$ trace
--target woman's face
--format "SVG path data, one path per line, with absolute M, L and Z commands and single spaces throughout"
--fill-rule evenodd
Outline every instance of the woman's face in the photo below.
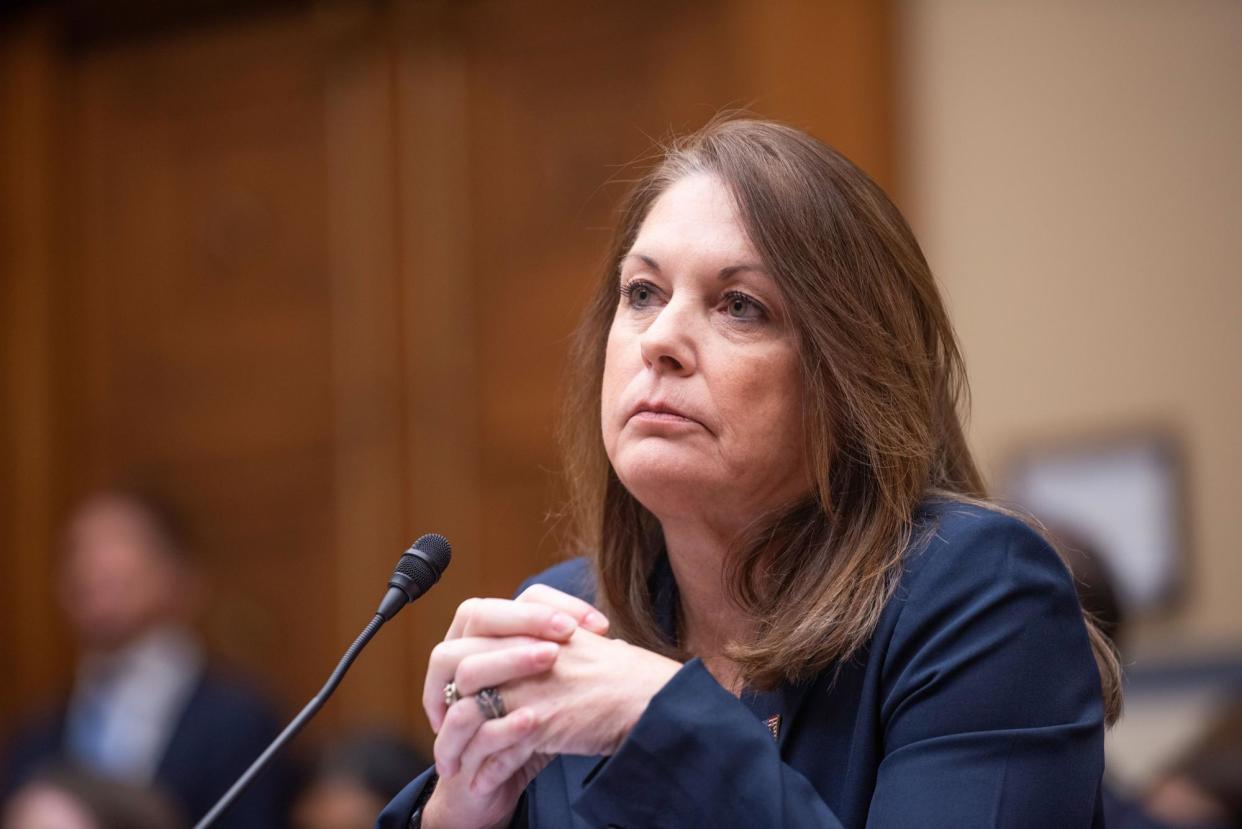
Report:
M 690 518 L 740 530 L 760 513 L 786 505 L 810 490 L 802 423 L 802 395 L 794 337 L 780 292 L 746 235 L 729 192 L 717 177 L 698 173 L 675 182 L 655 201 L 619 271 L 619 300 L 608 339 L 602 393 L 602 430 L 606 451 L 620 479 L 634 497 L 662 521 Z

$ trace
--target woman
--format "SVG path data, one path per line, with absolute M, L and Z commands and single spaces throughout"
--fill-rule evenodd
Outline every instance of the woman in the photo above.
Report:
M 671 149 L 626 202 L 604 278 L 579 330 L 566 456 L 585 557 L 537 575 L 514 601 L 478 598 L 464 603 L 429 663 L 423 704 L 436 733 L 436 768 L 413 782 L 382 814 L 379 826 L 470 827 L 497 826 L 1097 826 L 1103 730 L 1119 704 L 1116 660 L 1079 608 L 1071 579 L 1053 550 L 1027 525 L 986 503 L 956 412 L 965 377 L 954 337 L 927 264 L 902 217 L 875 184 L 848 161 L 803 133 L 772 123 L 737 120 L 716 123 Z

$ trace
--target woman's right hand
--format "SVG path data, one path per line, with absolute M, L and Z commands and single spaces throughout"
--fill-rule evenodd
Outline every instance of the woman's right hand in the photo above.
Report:
M 483 763 L 464 763 L 457 773 L 441 777 L 431 797 L 424 807 L 421 825 L 425 829 L 489 829 L 508 826 L 524 789 L 551 759 L 550 755 L 530 754 L 527 762 L 498 786 L 491 789 L 481 788 L 474 782 Z M 486 724 L 498 726 L 490 731 L 489 741 L 494 741 L 499 751 L 522 746 L 524 737 L 535 729 L 531 712 L 527 708 Z M 473 700 L 464 700 L 465 704 L 473 705 Z
M 561 647 L 579 626 L 601 635 L 607 632 L 608 621 L 587 602 L 536 584 L 515 601 L 496 599 L 469 599 L 460 605 L 444 640 L 433 649 L 426 676 L 423 703 L 436 738 L 438 785 L 423 810 L 423 826 L 432 829 L 481 829 L 507 825 L 525 787 L 551 759 L 549 755 L 533 754 L 527 740 L 538 732 L 537 714 L 530 708 L 519 708 L 498 719 L 486 720 L 473 697 L 479 690 L 548 671 L 555 662 Z M 462 698 L 450 708 L 444 705 L 443 690 L 448 681 L 455 681 Z M 446 753 L 456 754 L 469 742 L 473 749 L 450 766 L 441 760 Z M 496 767 L 505 769 L 498 784 L 488 784 L 497 779 Z M 459 751 L 444 751 L 454 745 Z M 490 766 L 490 774 L 479 773 Z

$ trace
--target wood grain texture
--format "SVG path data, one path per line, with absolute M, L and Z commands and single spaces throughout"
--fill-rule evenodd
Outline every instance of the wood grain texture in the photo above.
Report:
M 601 264 L 618 200 L 659 139 L 700 126 L 721 109 L 748 105 L 757 115 L 787 119 L 837 144 L 885 183 L 892 178 L 887 4 L 727 2 L 593 4 L 488 0 L 474 3 L 322 4 L 79 41 L 47 37 L 32 50 L 4 41 L 4 76 L 44 102 L 42 110 L 7 106 L 0 142 L 21 149 L 21 164 L 6 162 L 0 209 L 20 212 L 25 247 L 3 249 L 6 338 L 5 393 L 30 397 L 31 406 L 0 421 L 21 498 L 5 506 L 7 522 L 1 619 L 36 678 L 5 689 L 4 706 L 28 705 L 69 666 L 54 626 L 33 633 L 14 624 L 50 578 L 53 517 L 66 496 L 133 474 L 167 488 L 195 520 L 215 594 L 204 626 L 214 649 L 265 680 L 290 710 L 312 693 L 371 610 L 398 552 L 420 532 L 443 531 L 455 545 L 454 563 L 440 587 L 379 636 L 315 729 L 320 736 L 346 726 L 389 723 L 430 744 L 419 704 L 424 661 L 460 601 L 470 595 L 509 595 L 523 578 L 563 556 L 553 521 L 561 499 L 554 431 L 569 334 Z M 45 108 L 61 100 L 63 119 Z
M 71 414 L 65 436 L 74 464 L 65 474 L 79 491 L 120 478 L 135 478 L 165 490 L 191 517 L 202 561 L 215 591 L 205 626 L 211 644 L 226 660 L 266 679 L 290 707 L 317 687 L 343 637 L 332 622 L 340 597 L 334 578 L 336 436 L 334 410 L 333 287 L 330 270 L 327 147 L 323 66 L 314 27 L 297 18 L 187 32 L 82 54 L 74 60 L 76 125 L 70 136 L 77 175 L 70 283 L 73 298 L 63 336 L 73 360 L 63 406 Z
M 6 680 L 0 690 L 0 730 L 7 726 L 19 708 L 61 690 L 69 664 L 65 632 L 54 612 L 53 564 L 56 544 L 55 516 L 58 500 L 57 412 L 55 408 L 56 311 L 58 263 L 56 239 L 56 152 L 62 100 L 61 73 L 51 51 L 54 32 L 45 19 L 34 19 L 0 33 L 0 197 L 0 455 L 0 664 L 6 665 Z

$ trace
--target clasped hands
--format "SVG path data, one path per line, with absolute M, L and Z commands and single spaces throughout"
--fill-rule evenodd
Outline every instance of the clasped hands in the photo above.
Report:
M 515 599 L 469 599 L 461 604 L 443 641 L 433 649 L 426 674 L 423 705 L 436 738 L 433 752 L 440 781 L 424 813 L 424 827 L 485 827 L 506 824 L 524 788 L 555 754 L 610 755 L 616 751 L 655 694 L 682 667 L 678 662 L 606 635 L 609 621 L 587 602 L 544 585 L 533 585 Z M 473 696 L 485 688 L 499 689 L 507 714 L 489 720 Z M 444 688 L 453 681 L 461 698 L 451 706 L 446 705 Z

